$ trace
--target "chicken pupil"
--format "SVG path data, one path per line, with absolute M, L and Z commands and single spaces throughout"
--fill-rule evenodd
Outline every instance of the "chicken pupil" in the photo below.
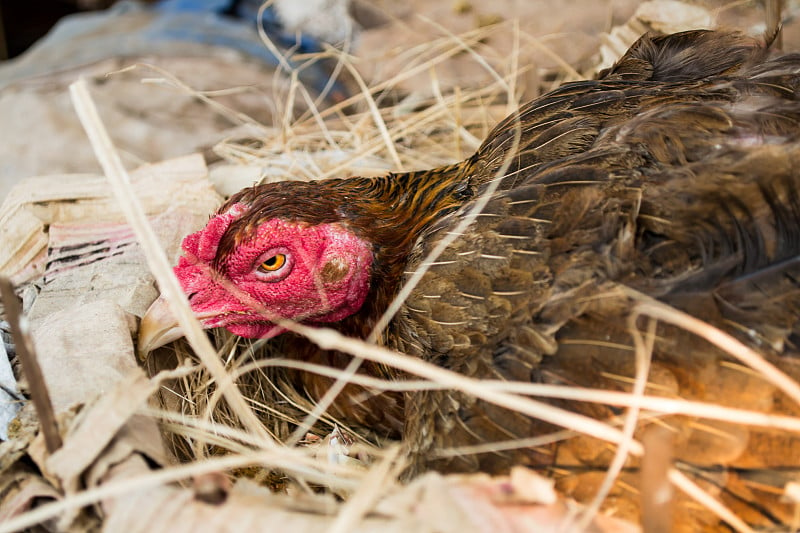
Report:
M 283 265 L 284 258 L 283 254 L 276 254 L 262 262 L 260 268 L 267 270 L 276 270 Z

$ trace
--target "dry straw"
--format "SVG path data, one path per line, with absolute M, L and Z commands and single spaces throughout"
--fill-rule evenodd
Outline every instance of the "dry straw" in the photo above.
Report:
M 474 380 L 420 360 L 326 330 L 289 323 L 289 329 L 306 336 L 321 347 L 353 354 L 353 363 L 342 371 L 293 360 L 290 354 L 273 354 L 265 344 L 240 342 L 220 333 L 216 349 L 195 319 L 128 183 L 127 175 L 95 109 L 84 80 L 71 86 L 74 103 L 116 196 L 144 250 L 149 266 L 185 332 L 191 349 L 178 345 L 174 370 L 159 375 L 165 409 L 146 408 L 141 412 L 158 419 L 187 464 L 169 467 L 148 476 L 100 486 L 35 510 L 1 529 L 38 522 L 65 509 L 82 506 L 116 494 L 183 479 L 206 472 L 234 471 L 254 476 L 252 466 L 279 477 L 281 487 L 310 492 L 314 486 L 349 495 L 331 530 L 350 531 L 397 483 L 404 462 L 398 447 L 380 450 L 367 435 L 359 443 L 374 462 L 369 466 L 334 465 L 316 460 L 310 447 L 283 447 L 279 441 L 300 442 L 310 428 L 324 435 L 338 423 L 325 410 L 346 383 L 359 383 L 378 390 L 455 389 L 563 427 L 564 431 L 524 440 L 487 444 L 485 449 L 439 450 L 441 455 L 503 449 L 552 442 L 583 433 L 612 443 L 617 451 L 600 491 L 575 524 L 584 528 L 598 511 L 629 455 L 641 456 L 644 447 L 632 437 L 638 421 L 680 414 L 800 433 L 800 419 L 647 394 L 648 367 L 656 323 L 663 320 L 704 338 L 730 353 L 797 401 L 800 397 L 799 385 L 767 363 L 760 356 L 714 328 L 631 292 L 624 296 L 641 302 L 629 322 L 637 371 L 631 393 L 530 384 Z M 498 27 L 480 28 L 456 37 L 430 21 L 442 36 L 422 48 L 409 50 L 408 68 L 393 78 L 370 86 L 360 78 L 350 56 L 330 50 L 325 53 L 338 61 L 337 69 L 351 74 L 359 91 L 345 102 L 322 109 L 287 66 L 290 81 L 285 111 L 278 126 L 261 125 L 215 103 L 213 95 L 196 93 L 165 72 L 156 80 L 193 93 L 228 118 L 256 127 L 259 144 L 228 139 L 215 147 L 218 154 L 229 161 L 268 165 L 271 158 L 289 150 L 313 152 L 332 148 L 350 154 L 348 159 L 329 168 L 317 168 L 306 173 L 321 178 L 337 175 L 360 159 L 378 155 L 398 169 L 434 166 L 464 158 L 506 110 L 516 107 L 522 49 L 539 49 L 542 43 L 521 34 L 513 23 L 498 29 L 515 31 L 514 53 L 502 72 L 482 58 L 483 39 Z M 488 70 L 493 81 L 482 86 L 442 91 L 435 66 L 465 51 Z M 286 369 L 301 369 L 336 378 L 336 386 L 316 405 L 310 403 L 284 379 Z M 668 472 L 669 481 L 740 531 L 749 531 L 748 526 L 721 503 L 674 468 Z M 602 422 L 534 400 L 535 396 L 568 399 L 626 407 L 626 413 L 617 420 Z M 394 106 L 381 105 L 379 100 L 411 78 L 428 74 L 432 95 L 419 110 L 408 110 L 402 101 Z M 363 359 L 389 365 L 416 377 L 409 381 L 389 382 L 356 374 Z M 410 279 L 376 329 L 384 328 L 424 273 L 423 268 Z M 296 98 L 308 110 L 292 119 Z M 577 75 L 566 63 L 560 79 Z M 638 316 L 647 317 L 645 332 L 637 329 Z M 444 248 L 445 242 L 426 261 L 432 262 Z M 488 196 L 476 205 L 474 217 L 488 200 Z M 466 229 L 470 217 L 452 235 Z M 608 292 L 619 296 L 619 289 L 611 286 Z

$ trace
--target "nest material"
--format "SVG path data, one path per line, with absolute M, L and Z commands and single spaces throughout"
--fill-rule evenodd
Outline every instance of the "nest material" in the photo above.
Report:
M 62 501 L 60 526 L 95 528 L 97 516 L 92 510 L 75 513 L 82 503 L 104 501 L 105 528 L 140 526 L 147 520 L 123 509 L 150 509 L 150 525 L 175 526 L 181 516 L 186 528 L 210 520 L 260 520 L 300 530 L 331 526 L 338 531 L 357 524 L 362 529 L 396 527 L 399 531 L 424 526 L 445 531 L 476 528 L 466 515 L 452 515 L 454 509 L 472 507 L 493 516 L 495 525 L 520 525 L 536 516 L 539 523 L 562 524 L 571 515 L 570 504 L 558 500 L 551 487 L 537 477 L 518 472 L 502 479 L 427 476 L 404 488 L 397 479 L 404 465 L 398 447 L 380 441 L 363 429 L 349 428 L 328 416 L 293 387 L 287 373 L 292 354 L 271 353 L 263 343 L 240 342 L 222 332 L 215 336 L 218 353 L 204 355 L 182 343 L 153 355 L 145 362 L 150 378 L 135 375 L 116 389 L 136 398 L 146 398 L 159 389 L 149 408 L 128 405 L 127 417 L 105 430 L 108 448 L 84 459 L 86 470 L 68 472 L 53 467 L 66 461 L 46 463 L 33 443 L 28 453 L 38 458 L 41 471 L 57 478 L 68 496 Z M 436 76 L 436 66 L 452 57 L 454 49 L 491 45 L 491 33 L 513 31 L 514 25 L 510 22 L 469 32 L 458 41 L 448 37 L 438 40 L 407 70 L 335 106 L 310 111 L 287 124 L 268 129 L 260 138 L 238 138 L 222 142 L 213 149 L 229 166 L 272 169 L 279 158 L 286 177 L 316 179 L 351 173 L 367 174 L 392 169 L 429 168 L 468 157 L 496 122 L 516 107 L 522 90 L 517 83 L 523 71 L 535 70 L 530 49 L 519 49 L 505 64 L 486 65 L 495 81 L 484 86 L 441 89 Z M 58 500 L 62 496 L 33 469 L 7 465 L 3 474 L 16 480 L 4 485 L 4 513 L 9 514 L 10 501 L 29 501 L 33 493 Z M 75 453 L 87 418 L 92 421 L 120 408 L 100 403 L 84 406 L 83 415 L 60 423 L 66 429 L 65 450 Z M 141 445 L 129 434 L 142 420 L 157 421 L 166 446 L 179 463 L 168 466 L 170 459 Z M 428 74 L 431 92 L 402 94 L 402 82 L 420 71 Z M 542 74 L 534 93 L 546 90 L 575 75 L 573 68 Z M 586 514 L 599 529 L 620 530 L 633 526 Z M 341 348 L 373 359 L 373 349 L 354 341 Z M 15 458 L 32 438 L 29 432 L 17 432 Z M 718 507 L 714 511 L 742 530 L 743 522 Z M 28 515 L 29 524 L 58 515 L 52 508 L 40 518 Z M 701 505 L 715 506 L 712 496 L 695 495 Z M 143 458 L 166 466 L 152 474 Z M 289 450 L 269 443 L 274 441 L 301 445 Z M 289 91 L 296 99 L 304 98 L 302 86 Z M 266 433 L 253 431 L 253 414 Z M 128 480 L 134 488 L 113 490 Z M 664 469 L 657 478 L 665 481 L 669 473 Z M 216 504 L 215 513 L 206 510 L 206 504 Z M 678 481 L 683 491 L 695 488 Z M 446 521 L 442 519 L 441 508 L 448 509 Z M 184 512 L 169 513 L 184 504 Z M 263 486 L 277 493 L 270 498 Z M 264 179 L 283 179 L 279 173 Z M 634 448 L 629 440 L 620 447 Z M 662 461 L 649 466 L 657 471 Z M 211 356 L 223 364 L 210 364 Z M 520 502 L 530 507 L 519 511 Z

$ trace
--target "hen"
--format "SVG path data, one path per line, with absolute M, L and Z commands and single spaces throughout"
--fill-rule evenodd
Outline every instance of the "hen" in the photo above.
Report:
M 205 328 L 223 327 L 246 338 L 276 338 L 285 354 L 342 368 L 350 356 L 324 350 L 275 323 L 281 319 L 334 328 L 351 337 L 366 338 L 408 277 L 421 268 L 427 272 L 378 339 L 381 344 L 471 377 L 630 390 L 635 367 L 628 317 L 637 300 L 653 297 L 729 332 L 795 376 L 800 300 L 800 197 L 800 55 L 769 58 L 766 48 L 739 34 L 695 31 L 666 36 L 643 36 L 618 63 L 594 80 L 567 84 L 527 104 L 497 126 L 473 156 L 453 166 L 386 176 L 258 185 L 233 195 L 201 231 L 186 237 L 176 273 L 199 320 Z M 334 416 L 389 437 L 404 437 L 414 470 L 502 472 L 514 463 L 552 469 L 563 477 L 562 488 L 580 498 L 587 488 L 569 474 L 606 468 L 614 450 L 585 437 L 558 446 L 515 449 L 508 447 L 476 454 L 443 454 L 451 448 L 546 434 L 553 427 L 457 391 L 370 394 L 350 385 L 331 408 Z M 767 525 L 789 520 L 791 508 L 779 502 L 779 493 L 800 462 L 800 442 L 791 434 L 676 416 L 660 420 L 674 432 L 678 465 L 713 487 L 751 523 Z M 676 328 L 658 326 L 647 393 L 797 415 L 797 406 L 768 382 L 707 343 Z M 146 351 L 175 337 L 167 323 L 156 324 L 154 310 L 144 319 L 140 348 Z M 551 400 L 554 404 L 604 420 L 621 413 L 615 407 Z M 331 383 L 324 377 L 297 373 L 296 388 L 317 400 Z M 380 365 L 365 363 L 362 372 L 398 380 L 404 377 Z M 433 262 L 423 261 L 444 237 L 453 240 Z M 487 199 L 471 223 L 466 217 Z M 452 234 L 465 218 L 469 227 Z

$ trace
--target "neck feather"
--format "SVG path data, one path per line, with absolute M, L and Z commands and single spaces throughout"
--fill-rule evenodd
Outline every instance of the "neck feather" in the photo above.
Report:
M 219 210 L 223 213 L 233 203 L 241 203 L 251 207 L 246 215 L 232 223 L 220 241 L 219 255 L 229 253 L 262 223 L 272 218 L 278 218 L 311 224 L 338 223 L 372 245 L 374 254 L 370 290 L 365 303 L 359 311 L 338 323 L 337 328 L 347 335 L 364 338 L 369 335 L 375 322 L 387 307 L 398 290 L 410 255 L 415 245 L 429 227 L 443 216 L 456 210 L 476 193 L 470 179 L 471 159 L 458 164 L 427 171 L 391 174 L 381 177 L 320 180 L 316 182 L 283 182 L 256 186 L 243 190 L 232 197 Z

